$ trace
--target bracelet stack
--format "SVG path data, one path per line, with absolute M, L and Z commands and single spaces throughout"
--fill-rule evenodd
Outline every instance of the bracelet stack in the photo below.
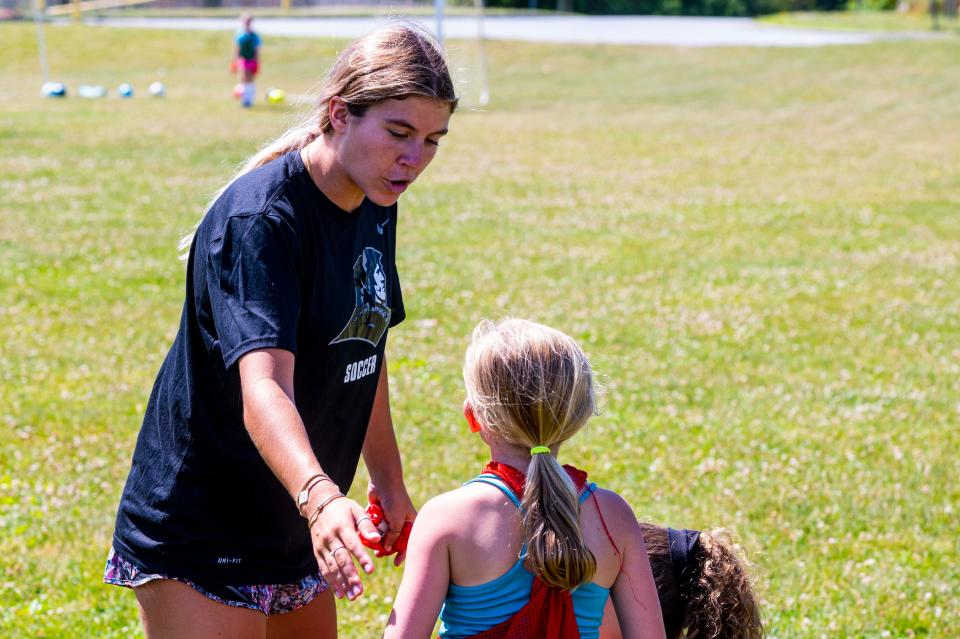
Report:
M 339 491 L 329 496 L 320 503 L 308 520 L 308 528 L 311 528 L 321 515 L 325 507 L 337 499 L 345 497 L 346 496 Z
M 320 472 L 309 477 L 304 483 L 301 489 L 297 492 L 296 503 L 300 515 L 306 518 L 307 516 L 303 511 L 304 506 L 308 503 L 310 493 L 315 486 L 324 481 L 330 481 L 332 484 L 332 479 L 326 473 Z

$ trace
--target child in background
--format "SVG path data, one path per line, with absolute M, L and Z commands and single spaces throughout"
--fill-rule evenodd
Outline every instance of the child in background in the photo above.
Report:
M 587 482 L 587 473 L 570 466 L 561 466 L 556 457 L 560 445 L 579 431 L 596 411 L 591 367 L 576 341 L 556 330 L 524 320 L 507 320 L 496 323 L 484 322 L 474 332 L 464 368 L 467 397 L 463 411 L 470 429 L 490 448 L 491 462 L 463 487 L 429 500 L 418 515 L 408 544 L 406 568 L 385 633 L 386 638 L 428 639 L 440 614 L 440 638 L 597 639 L 606 601 L 611 597 L 624 638 L 664 638 L 663 620 L 641 528 L 628 504 L 619 495 Z
M 253 31 L 251 26 L 252 17 L 245 13 L 240 16 L 241 27 L 236 33 L 234 39 L 234 53 L 231 69 L 238 74 L 238 83 L 243 88 L 240 95 L 243 107 L 248 108 L 252 106 L 255 94 L 255 88 L 254 79 L 259 69 L 259 49 L 261 45 L 261 41 L 257 33 Z
M 750 583 L 746 562 L 726 532 L 721 530 L 707 531 L 678 530 L 641 522 L 641 527 L 657 588 L 668 639 L 762 639 L 764 632 L 756 597 Z M 622 639 L 613 607 L 608 606 L 600 634 L 601 639 Z

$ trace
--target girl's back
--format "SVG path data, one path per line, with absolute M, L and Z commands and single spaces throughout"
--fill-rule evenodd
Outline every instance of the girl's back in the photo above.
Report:
M 436 501 L 442 501 L 452 528 L 449 549 L 451 583 L 458 586 L 475 586 L 489 582 L 510 570 L 517 561 L 523 545 L 521 518 L 517 508 L 500 489 L 485 483 L 475 482 L 441 496 Z M 592 583 L 608 589 L 613 586 L 620 569 L 619 549 L 625 545 L 624 509 L 630 509 L 618 494 L 597 488 L 581 505 L 581 519 L 585 543 L 596 559 L 597 567 Z M 604 530 L 604 523 L 610 532 L 611 542 Z M 627 512 L 628 518 L 633 519 L 633 512 Z
M 460 488 L 436 497 L 425 504 L 417 519 L 411 539 L 410 558 L 397 604 L 404 602 L 404 589 L 415 579 L 419 569 L 429 569 L 439 580 L 446 576 L 441 615 L 441 637 L 466 637 L 496 625 L 519 610 L 529 598 L 533 575 L 519 558 L 524 549 L 521 519 L 517 505 L 499 488 L 488 483 L 472 482 Z M 573 605 L 582 639 L 597 638 L 607 597 L 612 597 L 618 609 L 630 608 L 623 623 L 625 637 L 662 636 L 657 632 L 641 634 L 641 628 L 659 628 L 659 609 L 639 526 L 629 505 L 617 493 L 599 488 L 581 493 L 581 518 L 584 543 L 596 559 L 596 571 L 592 580 L 572 592 Z M 421 559 L 420 551 L 429 547 L 432 559 Z M 431 598 L 412 594 L 412 599 L 426 604 Z M 397 633 L 403 637 L 421 635 Z M 446 563 L 446 571 L 436 569 Z
M 489 447 L 492 463 L 481 478 L 461 488 L 428 501 L 419 514 L 410 537 L 407 564 L 386 637 L 428 638 L 442 605 L 442 638 L 528 636 L 597 638 L 605 601 L 611 596 L 626 638 L 663 637 L 663 625 L 655 586 L 640 528 L 629 506 L 615 493 L 599 490 L 595 496 L 575 470 L 562 468 L 556 457 L 559 447 L 579 430 L 596 410 L 591 369 L 584 353 L 572 338 L 554 329 L 522 320 L 508 320 L 494 324 L 484 323 L 476 330 L 465 360 L 464 377 L 467 394 L 463 413 L 470 428 Z

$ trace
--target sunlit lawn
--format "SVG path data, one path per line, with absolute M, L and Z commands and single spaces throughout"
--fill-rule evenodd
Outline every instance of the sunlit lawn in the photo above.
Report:
M 933 31 L 934 23 L 929 15 L 921 12 L 902 13 L 895 11 L 885 11 L 853 10 L 841 12 L 803 12 L 787 13 L 765 16 L 761 20 L 769 24 L 792 27 L 838 30 L 896 32 L 909 31 L 918 32 Z M 956 19 L 950 19 L 941 15 L 936 23 L 939 31 L 946 35 L 960 34 L 960 22 Z
M 389 339 L 393 405 L 410 489 L 417 503 L 470 477 L 483 463 L 482 449 L 461 423 L 459 370 L 469 331 L 479 319 L 514 314 L 553 324 L 582 340 L 606 386 L 603 414 L 563 451 L 601 484 L 623 492 L 643 517 L 679 527 L 731 527 L 755 562 L 769 631 L 775 637 L 952 637 L 960 621 L 958 537 L 960 386 L 960 153 L 960 40 L 843 48 L 698 50 L 487 44 L 493 100 L 485 112 L 459 111 L 436 162 L 401 203 L 400 264 L 409 319 Z M 132 592 L 99 584 L 116 506 L 148 392 L 179 318 L 184 276 L 175 245 L 238 162 L 291 121 L 286 106 L 242 111 L 229 97 L 228 34 L 139 32 L 78 27 L 47 27 L 51 70 L 74 94 L 65 100 L 42 100 L 33 26 L 4 23 L 0 35 L 0 425 L 0 636 L 128 637 L 139 632 Z M 261 90 L 271 85 L 302 94 L 319 78 L 342 43 L 272 38 L 267 42 Z M 340 607 L 344 637 L 378 637 L 400 574 L 383 563 L 360 601 Z M 80 83 L 104 84 L 113 95 L 95 102 L 74 97 Z M 167 84 L 168 97 L 150 100 L 145 87 L 158 78 Z M 137 95 L 126 102 L 113 96 L 119 82 L 133 82 Z

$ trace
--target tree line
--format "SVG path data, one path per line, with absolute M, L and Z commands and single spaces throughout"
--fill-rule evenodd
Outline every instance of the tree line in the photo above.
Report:
M 798 11 L 830 11 L 847 9 L 848 0 L 485 0 L 485 6 L 522 9 L 533 8 L 574 12 L 598 15 L 678 15 L 701 16 L 754 16 L 781 12 Z

